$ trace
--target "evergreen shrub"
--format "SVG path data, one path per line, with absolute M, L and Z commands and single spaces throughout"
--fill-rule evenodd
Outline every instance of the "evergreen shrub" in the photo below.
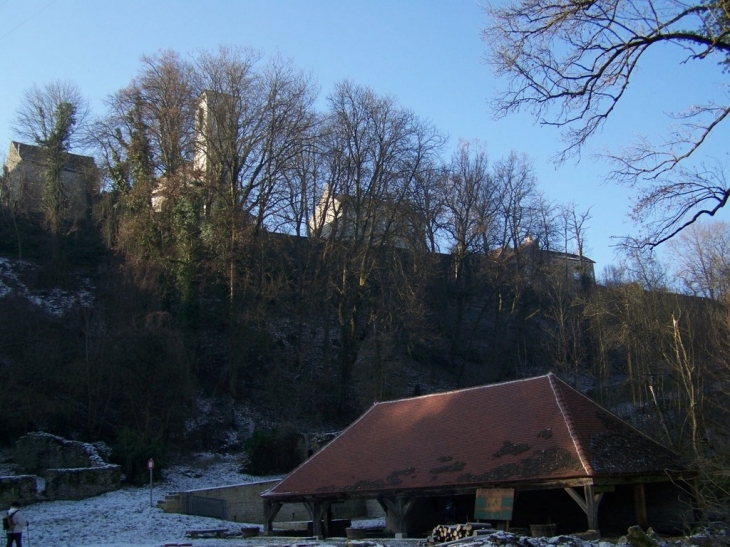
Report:
M 150 458 L 154 459 L 153 479 L 160 479 L 162 472 L 167 466 L 167 453 L 163 442 L 159 439 L 149 437 L 132 429 L 124 428 L 120 433 L 116 443 L 112 448 L 111 461 L 121 466 L 121 470 L 125 477 L 125 482 L 132 484 L 143 485 L 149 483 L 149 472 L 147 468 L 147 463 Z
M 305 458 L 304 436 L 291 425 L 286 424 L 273 428 L 257 428 L 245 444 L 244 449 L 248 457 L 248 461 L 244 467 L 245 472 L 254 475 L 266 475 L 286 473 L 298 466 Z

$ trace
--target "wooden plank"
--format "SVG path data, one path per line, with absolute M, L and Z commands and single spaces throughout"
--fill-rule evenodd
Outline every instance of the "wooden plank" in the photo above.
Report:
M 201 537 L 221 537 L 229 530 L 226 528 L 221 528 L 217 529 L 211 529 L 189 530 L 185 533 L 193 539 Z

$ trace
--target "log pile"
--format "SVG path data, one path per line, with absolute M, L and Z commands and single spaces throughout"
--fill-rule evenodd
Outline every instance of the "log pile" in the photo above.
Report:
M 465 523 L 467 524 L 445 525 L 438 525 L 433 530 L 427 541 L 431 544 L 451 542 L 467 538 L 492 532 L 492 525 L 484 523 Z

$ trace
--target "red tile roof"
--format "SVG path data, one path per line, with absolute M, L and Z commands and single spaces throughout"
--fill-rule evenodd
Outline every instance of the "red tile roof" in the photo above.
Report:
M 551 374 L 540 377 L 376 404 L 323 449 L 305 462 L 263 496 L 279 498 L 426 489 L 529 483 L 572 478 L 661 473 L 666 469 L 677 469 L 683 466 L 678 456 L 633 428 Z

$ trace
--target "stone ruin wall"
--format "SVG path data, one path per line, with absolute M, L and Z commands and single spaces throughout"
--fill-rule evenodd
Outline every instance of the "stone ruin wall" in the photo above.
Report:
M 120 489 L 120 468 L 116 465 L 106 465 L 101 467 L 66 469 L 48 469 L 45 478 L 44 498 L 48 500 L 79 500 L 98 495 L 110 491 Z
M 0 506 L 7 505 L 12 501 L 18 501 L 23 504 L 40 501 L 63 500 L 79 500 L 121 488 L 121 471 L 119 466 L 106 463 L 94 445 L 69 440 L 45 433 L 31 433 L 16 441 L 14 456 L 14 462 L 24 475 L 0 477 Z
M 31 475 L 22 475 L 18 476 L 0 476 L 0 507 L 7 508 L 12 502 L 17 501 L 23 504 L 31 503 L 37 501 L 37 483 L 38 477 Z

